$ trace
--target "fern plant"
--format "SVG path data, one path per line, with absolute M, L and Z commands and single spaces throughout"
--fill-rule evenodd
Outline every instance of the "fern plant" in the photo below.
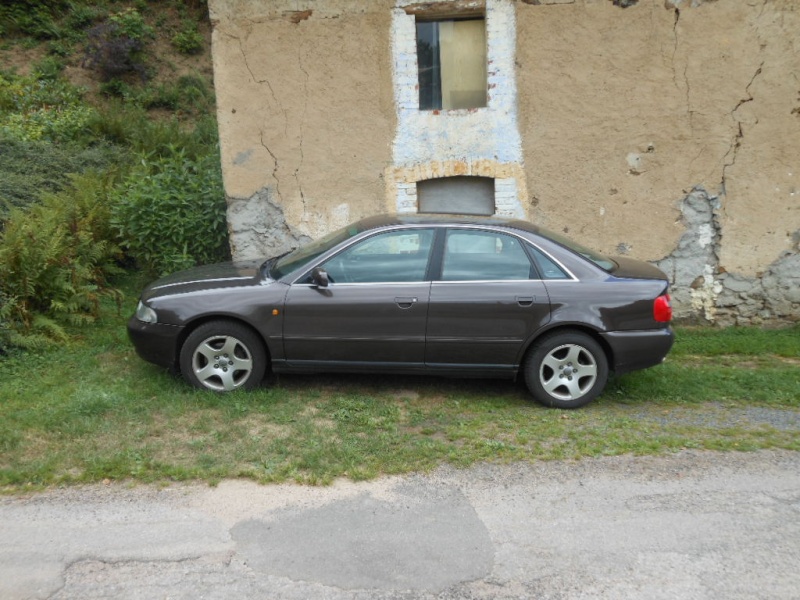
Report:
M 40 346 L 48 340 L 55 341 L 66 339 L 64 325 L 79 325 L 92 322 L 98 314 L 100 297 L 109 296 L 119 299 L 121 294 L 110 285 L 110 277 L 122 270 L 115 264 L 120 252 L 109 225 L 108 193 L 115 175 L 86 174 L 73 177 L 72 186 L 60 193 L 46 195 L 40 204 L 31 206 L 28 210 L 15 209 L 10 212 L 0 239 L 0 292 L 3 302 L 0 312 L 0 328 L 6 344 L 27 347 Z

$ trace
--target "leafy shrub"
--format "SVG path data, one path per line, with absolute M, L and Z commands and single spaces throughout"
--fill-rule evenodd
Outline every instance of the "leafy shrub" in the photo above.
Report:
M 66 18 L 66 25 L 74 30 L 81 30 L 91 25 L 102 16 L 101 9 L 95 6 L 76 4 L 73 5 Z
M 65 63 L 60 59 L 54 56 L 48 56 L 37 62 L 33 67 L 33 74 L 37 79 L 42 80 L 54 81 L 58 79 L 65 67 Z
M 109 23 L 115 26 L 116 34 L 120 37 L 124 37 L 144 43 L 146 40 L 151 39 L 155 36 L 154 30 L 146 24 L 141 14 L 134 8 L 127 8 L 119 12 L 113 14 L 108 17 Z
M 68 106 L 82 103 L 83 90 L 62 79 L 50 80 L 41 80 L 36 77 L 26 77 L 0 73 L 0 112 L 25 112 L 29 110 L 54 106 Z
M 89 130 L 95 137 L 99 137 L 115 145 L 126 146 L 139 153 L 146 155 L 149 159 L 169 157 L 179 148 L 188 158 L 195 158 L 206 154 L 219 143 L 216 122 L 214 115 L 208 115 L 198 120 L 194 129 L 188 129 L 176 119 L 163 121 L 153 120 L 144 109 L 134 106 L 112 103 L 108 108 L 95 114 L 89 125 Z
M 112 209 L 112 222 L 129 253 L 135 258 L 141 267 L 155 274 L 162 274 L 198 264 L 226 260 L 229 256 L 226 221 L 226 210 L 218 154 L 213 153 L 193 159 L 181 150 L 169 156 L 151 161 L 142 161 L 115 191 Z
M 197 29 L 196 24 L 185 21 L 180 31 L 173 36 L 171 41 L 173 46 L 181 53 L 189 55 L 193 55 L 202 53 L 204 41 L 203 37 Z
M 98 72 L 104 82 L 130 74 L 137 74 L 143 82 L 148 75 L 144 61 L 144 49 L 148 41 L 155 36 L 153 29 L 147 25 L 137 9 L 129 8 L 117 13 L 110 15 L 105 22 L 90 29 L 88 33 L 88 41 L 82 65 Z
M 0 295 L 4 300 L 0 313 L 1 344 L 36 348 L 48 342 L 65 338 L 64 324 L 78 325 L 92 322 L 97 315 L 100 298 L 105 295 L 119 296 L 109 285 L 109 277 L 119 271 L 115 261 L 120 255 L 119 248 L 114 244 L 107 198 L 114 179 L 109 175 L 88 174 L 74 177 L 72 185 L 61 193 L 46 195 L 41 203 L 27 210 L 15 209 L 9 215 L 0 239 Z
M 37 39 L 52 39 L 61 37 L 62 33 L 55 21 L 54 15 L 65 8 L 67 2 L 56 0 L 51 1 L 45 0 L 4 0 L 0 8 L 0 32 L 16 32 L 31 36 Z
M 71 45 L 67 42 L 63 40 L 52 40 L 47 45 L 47 51 L 50 56 L 56 56 L 64 58 L 68 56 L 72 53 L 72 49 Z
M 0 75 L 0 115 L 3 119 L 0 123 L 0 135 L 6 139 L 31 140 L 69 141 L 78 138 L 85 132 L 94 110 L 82 101 L 82 90 L 61 79 L 42 79 L 35 77 L 17 77 Z

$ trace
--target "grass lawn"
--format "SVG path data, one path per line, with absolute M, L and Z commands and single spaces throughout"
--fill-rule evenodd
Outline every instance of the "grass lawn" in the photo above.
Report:
M 339 477 L 358 479 L 430 469 L 444 462 L 463 467 L 479 461 L 574 459 L 599 455 L 664 453 L 682 449 L 749 450 L 774 447 L 800 451 L 800 327 L 779 330 L 678 328 L 676 347 L 662 366 L 612 379 L 601 398 L 580 411 L 549 410 L 530 401 L 522 382 L 379 376 L 272 376 L 259 391 L 218 395 L 191 389 L 179 379 L 138 359 L 127 341 L 125 323 L 137 300 L 131 289 L 122 314 L 109 307 L 96 325 L 79 330 L 77 340 L 55 350 L 0 359 L 0 489 L 7 493 L 57 484 L 99 481 L 106 479 L 158 482 L 192 479 L 214 482 L 226 477 L 246 477 L 262 482 L 294 481 L 324 485 Z

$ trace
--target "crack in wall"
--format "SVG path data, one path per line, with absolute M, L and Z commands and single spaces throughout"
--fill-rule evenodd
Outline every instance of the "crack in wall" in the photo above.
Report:
M 259 138 L 261 146 L 265 149 L 272 158 L 274 167 L 273 166 L 272 176 L 276 183 L 276 192 L 282 204 L 283 198 L 280 189 L 280 180 L 278 176 L 279 163 L 276 155 L 272 151 L 269 147 L 264 140 L 264 133 L 261 129 Z
M 302 116 L 299 123 L 299 133 L 300 143 L 299 148 L 300 158 L 300 162 L 293 175 L 297 184 L 303 208 L 303 220 L 307 220 L 307 203 L 299 173 L 303 166 L 304 162 L 304 152 L 303 148 L 304 140 L 304 124 L 306 120 L 309 94 L 309 81 L 310 77 L 303 65 L 301 47 L 298 50 L 298 63 L 300 71 L 304 74 L 304 88 L 303 92 L 304 99 Z
M 730 113 L 731 117 L 737 125 L 737 131 L 728 150 L 723 158 L 723 164 L 721 181 L 720 186 L 722 195 L 726 194 L 726 184 L 727 170 L 735 165 L 738 153 L 741 147 L 744 136 L 744 130 L 742 125 L 742 121 L 738 119 L 736 114 L 742 106 L 753 101 L 754 97 L 750 90 L 756 80 L 762 72 L 764 61 L 762 61 L 744 90 L 747 96 L 741 99 Z M 727 158 L 732 155 L 730 162 L 727 162 Z M 758 119 L 756 119 L 756 124 L 758 123 Z
M 244 65 L 254 83 L 261 85 L 266 84 L 274 101 L 281 111 L 285 113 L 279 101 L 269 80 L 270 79 L 261 79 L 257 78 L 248 61 L 247 54 L 244 49 L 243 42 L 241 38 L 225 32 L 226 37 L 236 40 L 240 53 L 241 53 Z
M 673 82 L 677 90 L 683 89 L 685 93 L 685 98 L 686 110 L 689 120 L 690 132 L 694 137 L 694 111 L 692 110 L 690 92 L 691 92 L 688 74 L 689 60 L 685 61 L 682 74 L 683 82 L 683 87 L 678 83 L 678 69 L 676 63 L 676 58 L 680 44 L 678 27 L 680 22 L 681 12 L 677 5 L 668 4 L 665 6 L 672 9 L 674 16 L 672 31 L 673 35 L 673 48 L 671 60 L 673 75 Z

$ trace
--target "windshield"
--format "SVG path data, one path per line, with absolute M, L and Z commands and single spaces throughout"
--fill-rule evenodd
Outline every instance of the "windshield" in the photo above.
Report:
M 602 254 L 588 248 L 570 239 L 552 231 L 540 227 L 539 233 L 548 238 L 564 246 L 594 263 L 599 267 L 610 272 L 618 266 L 614 261 Z
M 296 270 L 301 268 L 340 243 L 356 235 L 361 231 L 358 227 L 351 225 L 326 235 L 320 239 L 296 249 L 285 255 L 278 258 L 270 268 L 269 276 L 276 280 Z

